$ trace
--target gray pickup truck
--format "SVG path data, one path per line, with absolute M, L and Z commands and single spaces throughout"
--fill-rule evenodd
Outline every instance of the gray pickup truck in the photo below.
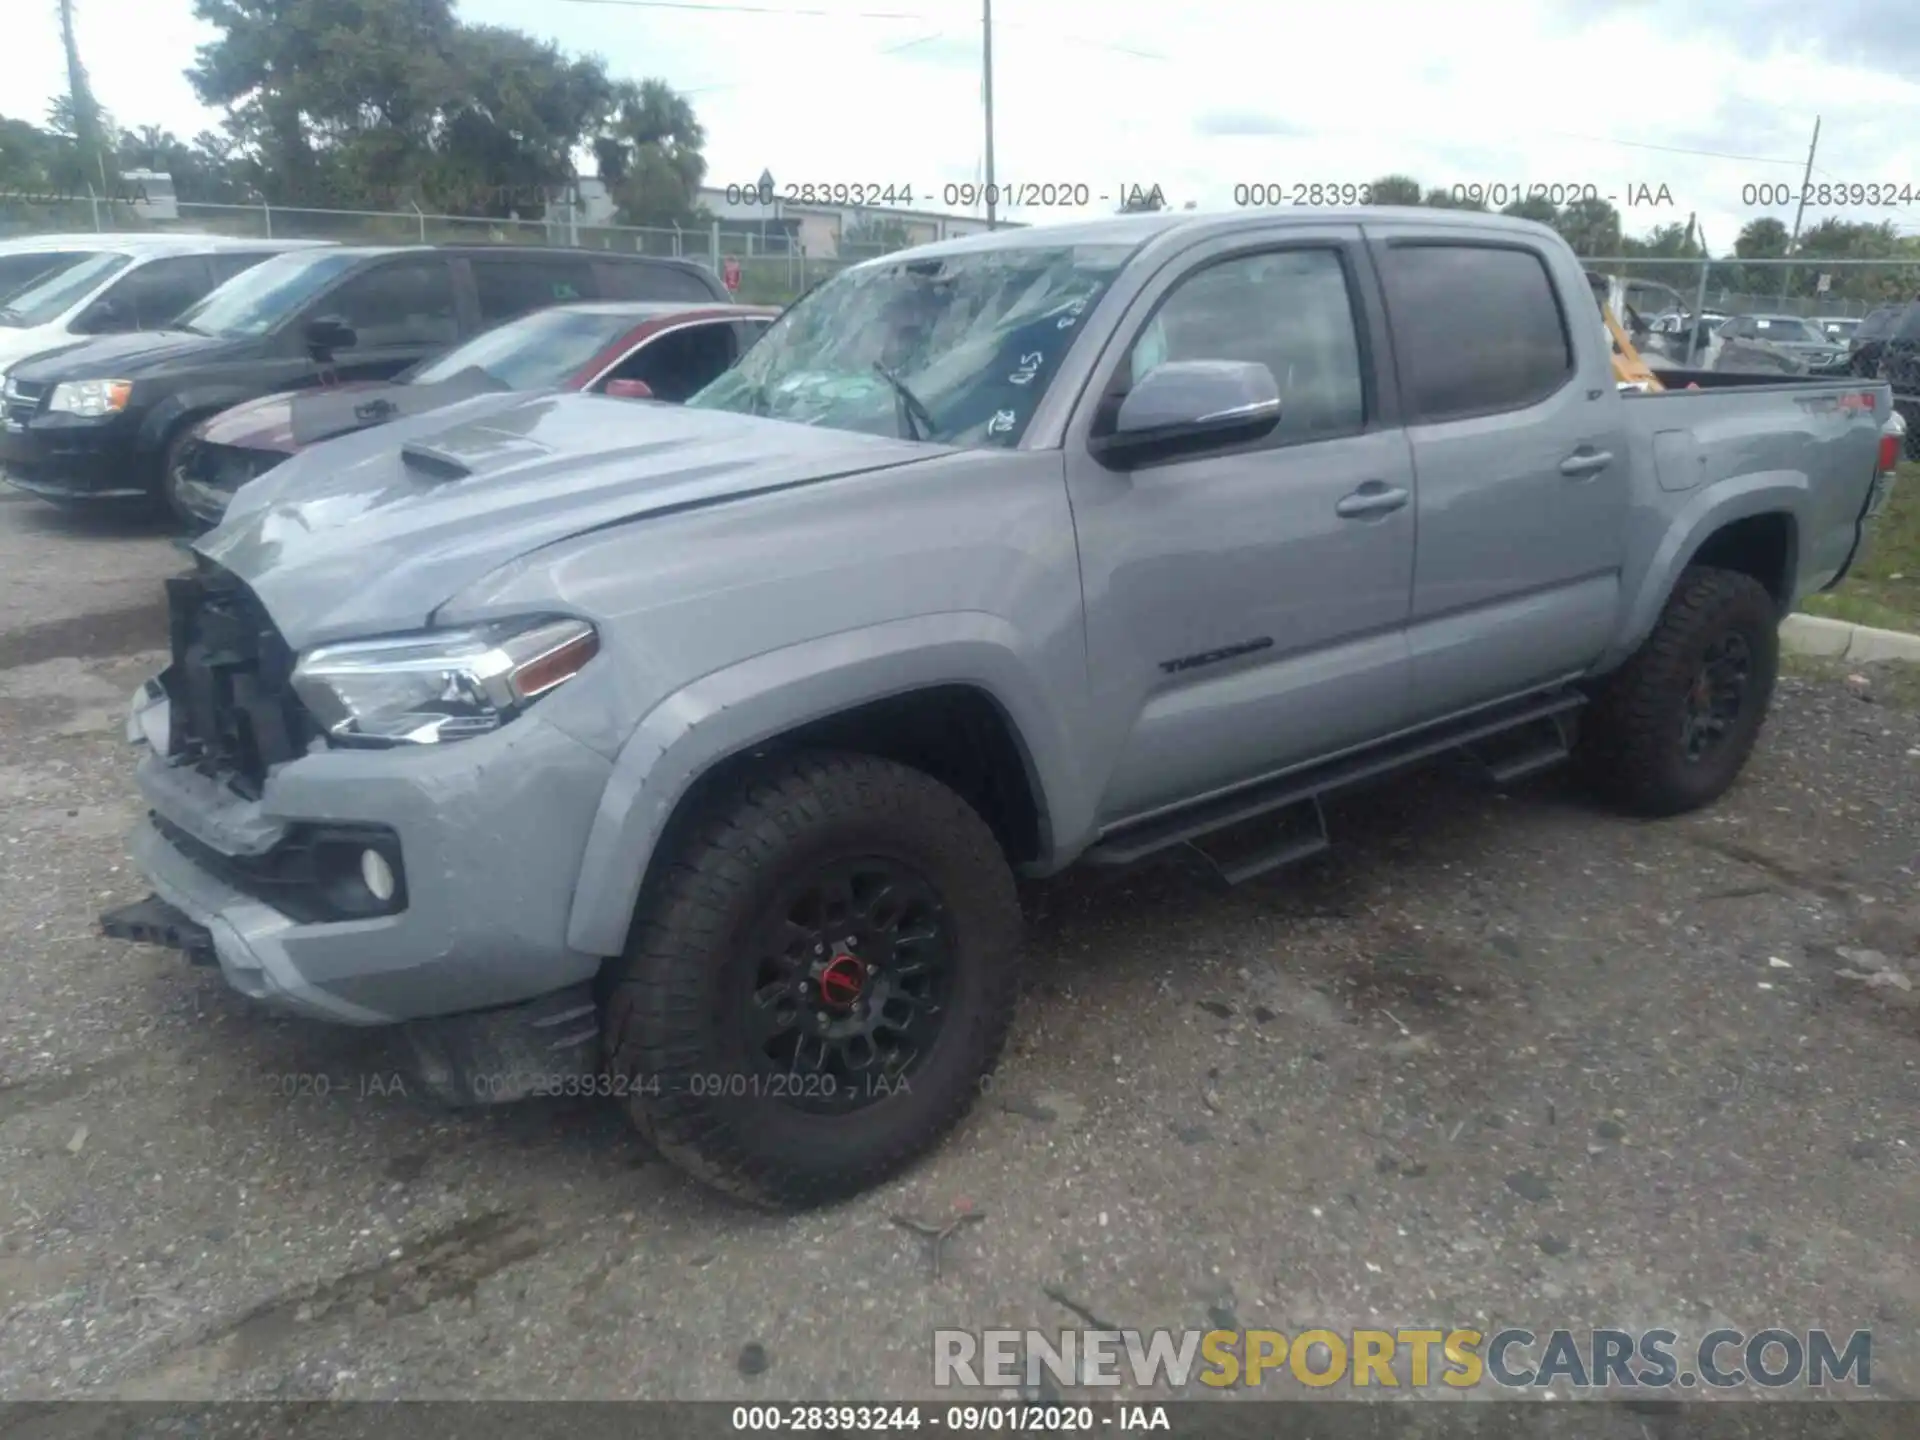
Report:
M 851 267 L 787 310 L 736 368 L 680 407 L 583 395 L 488 395 L 314 448 L 246 487 L 171 590 L 173 663 L 135 697 L 128 723 L 148 815 L 131 841 L 154 895 L 102 917 L 107 933 L 185 950 L 251 998 L 331 1022 L 402 1026 L 435 1093 L 475 1102 L 554 1092 L 615 1095 L 662 1151 L 713 1185 L 764 1204 L 807 1204 L 867 1187 L 930 1146 L 964 1113 L 1009 1033 L 1020 927 L 1013 877 L 1178 853 L 1235 883 L 1325 847 L 1324 797 L 1441 755 L 1469 755 L 1498 783 L 1571 757 L 1612 802 L 1655 816 L 1703 806 L 1732 784 L 1759 732 L 1776 672 L 1778 622 L 1798 598 L 1843 576 L 1888 482 L 1886 385 L 1669 372 L 1667 394 L 1622 394 L 1581 265 L 1547 228 L 1475 214 L 1386 210 L 1138 217 L 983 234 Z

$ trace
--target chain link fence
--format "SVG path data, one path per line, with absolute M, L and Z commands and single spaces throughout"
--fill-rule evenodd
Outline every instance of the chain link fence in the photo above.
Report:
M 810 252 L 805 242 L 775 227 L 731 228 L 717 221 L 701 227 L 641 227 L 583 223 L 561 210 L 557 217 L 535 219 L 453 216 L 420 211 L 380 211 L 178 202 L 163 220 L 141 205 L 103 199 L 22 202 L 0 197 L 0 237 L 41 233 L 86 232 L 143 234 L 206 233 L 235 237 L 325 240 L 346 244 L 484 244 L 553 245 L 690 259 L 720 274 L 730 259 L 740 265 L 739 299 L 752 303 L 784 303 L 842 268 L 893 248 L 842 241 L 828 253 Z

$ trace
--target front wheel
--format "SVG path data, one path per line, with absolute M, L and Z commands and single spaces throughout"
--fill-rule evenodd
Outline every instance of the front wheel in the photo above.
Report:
M 1618 671 L 1606 678 L 1582 722 L 1578 756 L 1588 777 L 1607 797 L 1636 813 L 1655 817 L 1678 814 L 1712 803 L 1732 785 L 1757 742 L 1777 675 L 1779 619 L 1773 597 L 1751 576 L 1718 568 L 1692 567 L 1684 571 L 1651 635 Z
M 1019 916 L 1011 875 L 990 828 L 960 796 L 921 772 L 867 755 L 812 754 L 772 758 L 712 798 L 650 876 L 627 950 L 607 979 L 604 1021 L 607 1060 L 637 1128 L 669 1158 L 709 1184 L 759 1204 L 808 1206 L 863 1190 L 900 1169 L 939 1140 L 968 1109 L 1004 1045 L 1015 1000 Z

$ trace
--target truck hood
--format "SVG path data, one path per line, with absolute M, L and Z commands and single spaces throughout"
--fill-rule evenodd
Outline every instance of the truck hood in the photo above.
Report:
M 667 510 L 681 510 L 916 462 L 948 451 L 943 447 L 727 413 L 589 394 L 484 394 L 435 412 L 346 435 L 303 452 L 241 489 L 222 524 L 193 548 L 249 585 L 296 650 L 322 642 L 423 627 L 439 607 L 500 566 L 570 536 Z

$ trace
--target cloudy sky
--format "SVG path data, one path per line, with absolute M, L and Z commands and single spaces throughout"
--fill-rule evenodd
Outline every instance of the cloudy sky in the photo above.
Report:
M 1493 0 L 1441 6 L 1418 0 L 1346 0 L 1334 5 L 1187 0 L 1174 7 L 1117 7 L 1104 0 L 995 0 L 996 169 L 1002 184 L 1088 186 L 1094 212 L 1111 211 L 1123 187 L 1158 185 L 1175 205 L 1232 206 L 1237 184 L 1355 183 L 1398 170 L 1429 184 L 1591 185 L 1620 205 L 1630 234 L 1696 212 L 1716 252 L 1756 213 L 1793 221 L 1791 203 L 1747 204 L 1743 186 L 1797 185 L 1816 114 L 1823 120 L 1814 183 L 1866 182 L 1915 187 L 1915 201 L 1872 210 L 1809 207 L 1808 223 L 1828 212 L 1885 220 L 1920 234 L 1920 37 L 1908 0 Z M 617 75 L 663 78 L 693 98 L 709 133 L 710 182 L 749 181 L 769 169 L 778 183 L 911 185 L 919 208 L 946 209 L 945 186 L 977 180 L 982 158 L 978 0 L 460 0 L 465 19 L 518 27 L 606 60 Z M 100 100 L 122 124 L 158 123 L 185 135 L 216 124 L 181 74 L 208 33 L 192 19 L 191 0 L 79 0 L 81 44 Z M 52 0 L 20 1 L 0 53 L 0 112 L 38 120 L 64 81 Z M 1010 217 L 1034 222 L 1071 211 L 1024 210 Z M 1644 186 L 1671 203 L 1629 204 Z

